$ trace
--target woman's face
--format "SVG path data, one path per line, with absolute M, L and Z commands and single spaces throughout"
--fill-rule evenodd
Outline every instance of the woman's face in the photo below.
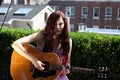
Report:
M 64 27 L 64 22 L 62 17 L 60 17 L 57 21 L 55 26 L 55 30 L 54 31 L 56 35 L 62 34 L 61 33 Z

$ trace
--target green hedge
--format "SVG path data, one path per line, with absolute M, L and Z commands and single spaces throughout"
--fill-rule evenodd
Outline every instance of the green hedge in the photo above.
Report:
M 73 41 L 73 45 L 71 59 L 71 64 L 72 66 L 92 68 L 96 69 L 100 66 L 105 66 L 110 68 L 110 74 L 107 80 L 119 80 L 120 78 L 120 57 L 119 59 L 120 53 L 120 36 L 114 36 L 106 35 L 91 33 L 85 33 L 75 32 L 71 32 L 70 35 Z M 9 69 L 10 67 L 10 62 L 13 49 L 11 47 L 11 43 L 15 40 L 19 38 L 30 34 L 34 32 L 35 31 L 30 30 L 18 29 L 7 28 L 3 28 L 2 31 L 1 33 L 0 31 L 0 80 L 12 80 Z M 70 73 L 68 76 L 70 80 L 98 80 L 100 79 L 92 75 L 88 75 L 77 73 Z
M 17 39 L 26 35 L 33 33 L 35 31 L 30 30 L 18 29 L 7 28 L 3 28 L 1 32 L 0 33 L 0 80 L 12 80 L 11 77 L 10 73 L 9 69 L 10 71 L 10 67 L 11 55 L 13 54 L 11 54 L 13 50 L 11 46 L 11 43 Z
M 120 36 L 115 36 L 99 34 L 91 33 L 83 33 L 75 32 L 70 34 L 73 40 L 73 46 L 71 64 L 75 66 L 85 67 L 97 69 L 99 66 L 103 67 L 101 66 L 105 66 L 109 68 L 110 68 L 110 73 L 107 80 L 119 80 L 120 78 L 120 57 L 119 59 L 120 53 Z M 75 79 L 76 80 L 82 79 L 83 80 L 93 80 L 94 78 L 95 77 L 89 78 L 86 79 L 86 75 L 83 75 L 78 78 L 78 75 L 73 75 L 75 76 L 73 80 Z M 96 80 L 96 78 L 94 79 Z

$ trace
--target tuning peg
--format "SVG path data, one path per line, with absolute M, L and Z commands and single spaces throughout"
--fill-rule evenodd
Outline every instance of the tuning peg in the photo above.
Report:
M 98 67 L 99 71 L 101 68 L 102 67 Z
M 100 77 L 100 73 L 98 73 L 98 79 Z
M 105 71 L 108 71 L 108 67 L 107 68 L 106 66 Z
M 98 77 L 103 79 L 107 79 L 108 74 L 107 71 L 108 71 L 108 67 L 105 67 L 101 66 L 103 67 L 98 67 Z
M 106 73 L 104 78 L 107 78 L 107 74 Z

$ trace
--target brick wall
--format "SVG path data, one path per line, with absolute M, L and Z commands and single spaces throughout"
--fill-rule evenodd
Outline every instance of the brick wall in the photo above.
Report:
M 68 6 L 75 6 L 75 16 L 74 18 L 70 18 L 71 24 L 74 24 L 75 30 L 76 32 L 78 29 L 78 23 L 80 23 L 82 21 L 81 16 L 81 7 L 88 7 L 88 18 L 84 21 L 87 26 L 88 27 L 92 27 L 94 25 L 98 25 L 100 29 L 101 28 L 104 28 L 106 26 L 111 26 L 111 29 L 117 29 L 117 26 L 120 26 L 120 20 L 117 20 L 118 7 L 119 9 L 120 7 L 120 2 L 95 2 L 79 1 L 57 1 L 53 0 L 55 1 L 50 1 L 49 4 L 51 6 L 59 6 L 59 10 L 63 11 L 64 13 L 65 11 L 65 7 Z M 105 8 L 108 7 L 112 7 L 112 20 L 105 20 Z M 100 9 L 100 17 L 99 19 L 95 19 L 94 21 L 93 16 L 93 8 L 95 7 L 99 7 Z

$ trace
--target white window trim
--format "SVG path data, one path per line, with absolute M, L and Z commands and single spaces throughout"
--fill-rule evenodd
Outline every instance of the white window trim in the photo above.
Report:
M 74 24 L 70 24 L 69 32 L 70 31 L 74 31 L 74 27 L 75 29 Z
M 27 0 L 24 0 L 24 4 L 27 5 L 28 4 Z
M 99 19 L 100 17 L 100 8 L 98 7 L 94 7 L 93 9 L 93 19 Z M 98 14 L 99 12 L 99 15 L 97 16 L 94 15 L 95 13 L 95 8 L 98 8 L 99 10 Z
M 73 6 L 66 6 L 65 8 L 65 12 L 66 16 L 71 17 L 75 17 L 75 7 Z M 74 10 L 73 14 L 72 12 L 72 7 Z M 69 11 L 69 16 L 68 14 Z
M 118 20 L 120 20 L 120 15 L 119 17 L 120 13 L 120 8 L 118 8 L 117 19 Z
M 14 4 L 18 4 L 18 0 L 14 0 Z
M 87 27 L 88 26 L 83 23 L 79 23 L 78 26 L 78 31 L 81 32 L 85 32 Z
M 3 3 L 6 4 L 10 4 L 11 0 L 3 0 Z
M 112 7 L 106 7 L 105 10 L 105 20 L 112 20 Z M 107 9 L 111 9 L 111 13 L 110 11 L 111 15 L 107 15 L 108 11 L 107 13 Z
M 81 10 L 81 18 L 88 18 L 88 11 L 88 7 L 82 7 Z M 84 14 L 83 12 L 83 8 L 86 8 L 87 9 L 87 13 L 86 11 L 87 14 Z
M 54 11 L 59 10 L 59 6 L 51 6 L 53 10 L 56 10 Z

